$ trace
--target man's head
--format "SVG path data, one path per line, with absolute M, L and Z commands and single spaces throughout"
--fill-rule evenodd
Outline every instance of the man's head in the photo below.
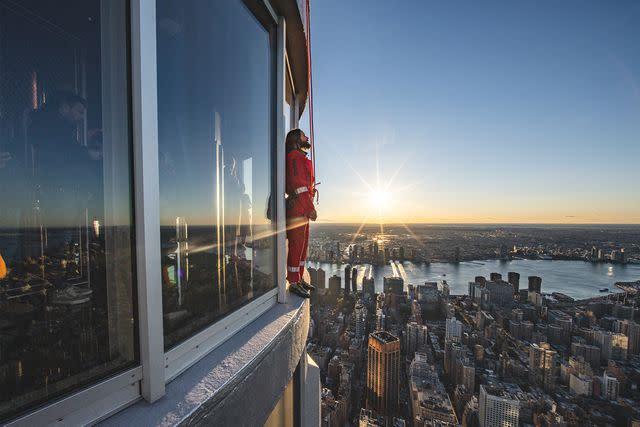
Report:
M 286 150 L 289 151 L 300 149 L 307 150 L 311 148 L 311 145 L 308 138 L 301 129 L 294 129 L 288 132 L 285 142 L 286 144 Z
M 72 93 L 63 93 L 57 95 L 54 101 L 57 105 L 57 109 L 60 116 L 67 121 L 71 123 L 75 123 L 83 120 L 86 113 L 86 100 L 80 96 Z

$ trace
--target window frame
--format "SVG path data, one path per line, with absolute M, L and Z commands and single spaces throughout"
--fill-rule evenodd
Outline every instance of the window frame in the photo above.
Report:
M 259 297 L 232 311 L 208 327 L 165 352 L 162 313 L 161 266 L 158 141 L 156 0 L 129 0 L 130 61 L 131 103 L 131 134 L 133 149 L 133 204 L 136 247 L 134 256 L 136 260 L 135 281 L 137 297 L 139 364 L 131 368 L 66 395 L 7 422 L 6 426 L 57 424 L 92 424 L 104 419 L 142 398 L 151 403 L 165 395 L 165 384 L 190 367 L 247 325 L 278 303 L 287 303 L 286 272 L 286 225 L 284 197 L 276 197 L 274 204 L 276 223 L 274 274 L 277 286 Z M 286 131 L 298 123 L 298 99 L 295 93 L 290 124 L 284 121 L 285 78 L 290 78 L 286 53 L 286 26 L 284 17 L 277 15 L 268 0 L 256 0 L 254 5 L 263 8 L 269 24 L 274 26 L 276 35 L 273 57 L 273 89 L 272 110 L 273 134 L 271 150 L 275 155 L 272 162 L 272 194 L 284 194 L 285 163 L 284 140 Z

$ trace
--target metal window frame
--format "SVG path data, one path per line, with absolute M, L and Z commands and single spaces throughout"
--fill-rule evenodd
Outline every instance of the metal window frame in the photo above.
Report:
M 92 424 L 106 418 L 138 400 L 140 396 L 140 389 L 139 385 L 142 378 L 142 368 L 138 366 L 90 386 L 77 392 L 33 411 L 28 414 L 2 425 L 5 426 L 23 426 L 27 427 L 45 425 L 58 425 L 62 426 Z
M 277 303 L 286 303 L 286 225 L 284 197 L 276 197 L 276 273 L 277 287 L 225 316 L 202 331 L 173 348 L 165 352 L 162 313 L 161 274 L 158 142 L 156 0 L 130 0 L 130 22 L 132 127 L 135 225 L 136 247 L 136 282 L 138 302 L 138 328 L 140 355 L 140 365 L 121 372 L 39 408 L 6 424 L 12 426 L 90 424 L 98 422 L 142 398 L 151 403 L 165 395 L 165 384 L 184 371 Z M 284 17 L 276 15 L 268 0 L 262 0 L 276 28 L 274 111 L 276 119 L 274 150 L 276 157 L 274 174 L 276 193 L 284 195 L 285 167 L 284 137 L 288 126 L 297 125 L 297 114 L 292 115 L 291 123 L 286 124 L 284 119 L 285 81 L 287 77 L 286 40 L 286 25 Z M 297 108 L 297 100 L 291 108 Z
M 285 124 L 284 111 L 286 84 L 286 23 L 284 17 L 280 16 L 277 23 L 277 29 L 276 76 L 277 80 L 276 87 L 276 115 L 277 119 L 276 156 L 276 203 L 277 245 L 276 256 L 277 262 L 276 278 L 278 285 L 278 303 L 286 303 L 287 299 L 286 268 L 286 258 L 287 254 L 286 243 L 286 225 L 285 190 L 286 155 L 284 141 L 288 124 Z

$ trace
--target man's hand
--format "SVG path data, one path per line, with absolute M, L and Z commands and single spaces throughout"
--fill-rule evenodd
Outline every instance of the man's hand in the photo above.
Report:
M 316 221 L 317 217 L 317 212 L 314 208 L 311 213 L 309 215 L 309 219 L 313 221 Z
M 7 164 L 12 158 L 10 153 L 8 152 L 0 152 L 0 169 L 4 168 Z

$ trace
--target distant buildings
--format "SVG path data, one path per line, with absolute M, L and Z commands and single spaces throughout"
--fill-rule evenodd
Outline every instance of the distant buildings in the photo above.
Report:
M 615 377 L 610 375 L 605 371 L 602 378 L 602 396 L 604 399 L 612 401 L 618 399 L 619 389 L 619 380 Z
M 375 411 L 379 414 L 387 416 L 393 415 L 397 412 L 399 403 L 400 355 L 400 342 L 398 338 L 385 331 L 377 331 L 369 335 L 368 350 L 367 379 L 367 389 L 366 404 L 367 408 Z
M 511 284 L 500 279 L 492 280 L 486 283 L 486 288 L 489 294 L 488 299 L 485 304 L 489 307 L 511 308 L 513 301 L 514 289 Z
M 374 411 L 363 408 L 361 408 L 358 427 L 386 427 L 387 425 L 385 417 L 379 415 Z
M 357 291 L 357 281 L 358 271 L 357 267 L 353 267 L 352 270 L 351 276 L 352 286 L 352 292 L 355 294 Z
M 454 317 L 446 319 L 445 324 L 445 341 L 450 341 L 448 340 L 459 342 L 461 341 L 462 333 L 462 323 Z
M 480 427 L 493 427 L 497 426 L 504 427 L 517 427 L 519 421 L 520 403 L 517 397 L 517 393 L 521 390 L 515 385 L 488 385 L 480 385 L 479 408 L 479 415 Z
M 513 287 L 515 295 L 519 293 L 520 274 L 516 272 L 508 272 L 508 281 Z
M 589 397 L 592 396 L 593 390 L 593 382 L 592 377 L 582 374 L 570 374 L 570 391 L 576 395 L 587 396 Z
M 529 276 L 528 279 L 528 291 L 531 292 L 541 293 L 541 288 L 542 278 L 541 278 L 537 276 Z
M 640 354 L 640 324 L 634 322 L 630 322 L 628 332 L 628 355 L 636 355 Z
M 405 332 L 405 337 L 406 353 L 408 358 L 412 359 L 415 352 L 420 351 L 427 346 L 428 338 L 428 329 L 426 325 L 422 325 L 415 322 L 410 322 L 406 325 Z
M 428 363 L 426 354 L 417 352 L 410 366 L 409 382 L 413 423 L 414 427 L 419 427 L 449 425 L 454 426 L 458 424 L 454 410 L 449 397 L 444 387 L 438 378 L 438 374 L 435 368 L 432 364 Z
M 329 280 L 329 292 L 332 296 L 336 297 L 340 294 L 341 284 L 341 277 L 336 275 L 333 275 Z
M 404 280 L 400 277 L 383 277 L 383 291 L 385 294 L 389 294 L 402 295 L 404 292 Z
M 529 351 L 529 360 L 530 378 L 532 382 L 541 386 L 546 391 L 552 391 L 555 389 L 559 365 L 557 352 L 551 349 L 549 344 L 544 342 L 539 344 L 531 344 Z
M 601 355 L 601 351 L 599 347 L 591 345 L 585 343 L 573 342 L 571 345 L 571 354 L 576 357 L 582 357 L 594 370 L 600 366 Z
M 364 296 L 368 296 L 373 299 L 373 298 L 375 294 L 375 285 L 374 278 L 372 277 L 364 277 L 362 283 L 363 290 L 363 294 Z
M 344 271 L 345 281 L 345 288 L 344 286 L 345 295 L 349 294 L 350 290 L 351 282 L 351 276 L 352 270 L 351 265 L 347 264 Z

